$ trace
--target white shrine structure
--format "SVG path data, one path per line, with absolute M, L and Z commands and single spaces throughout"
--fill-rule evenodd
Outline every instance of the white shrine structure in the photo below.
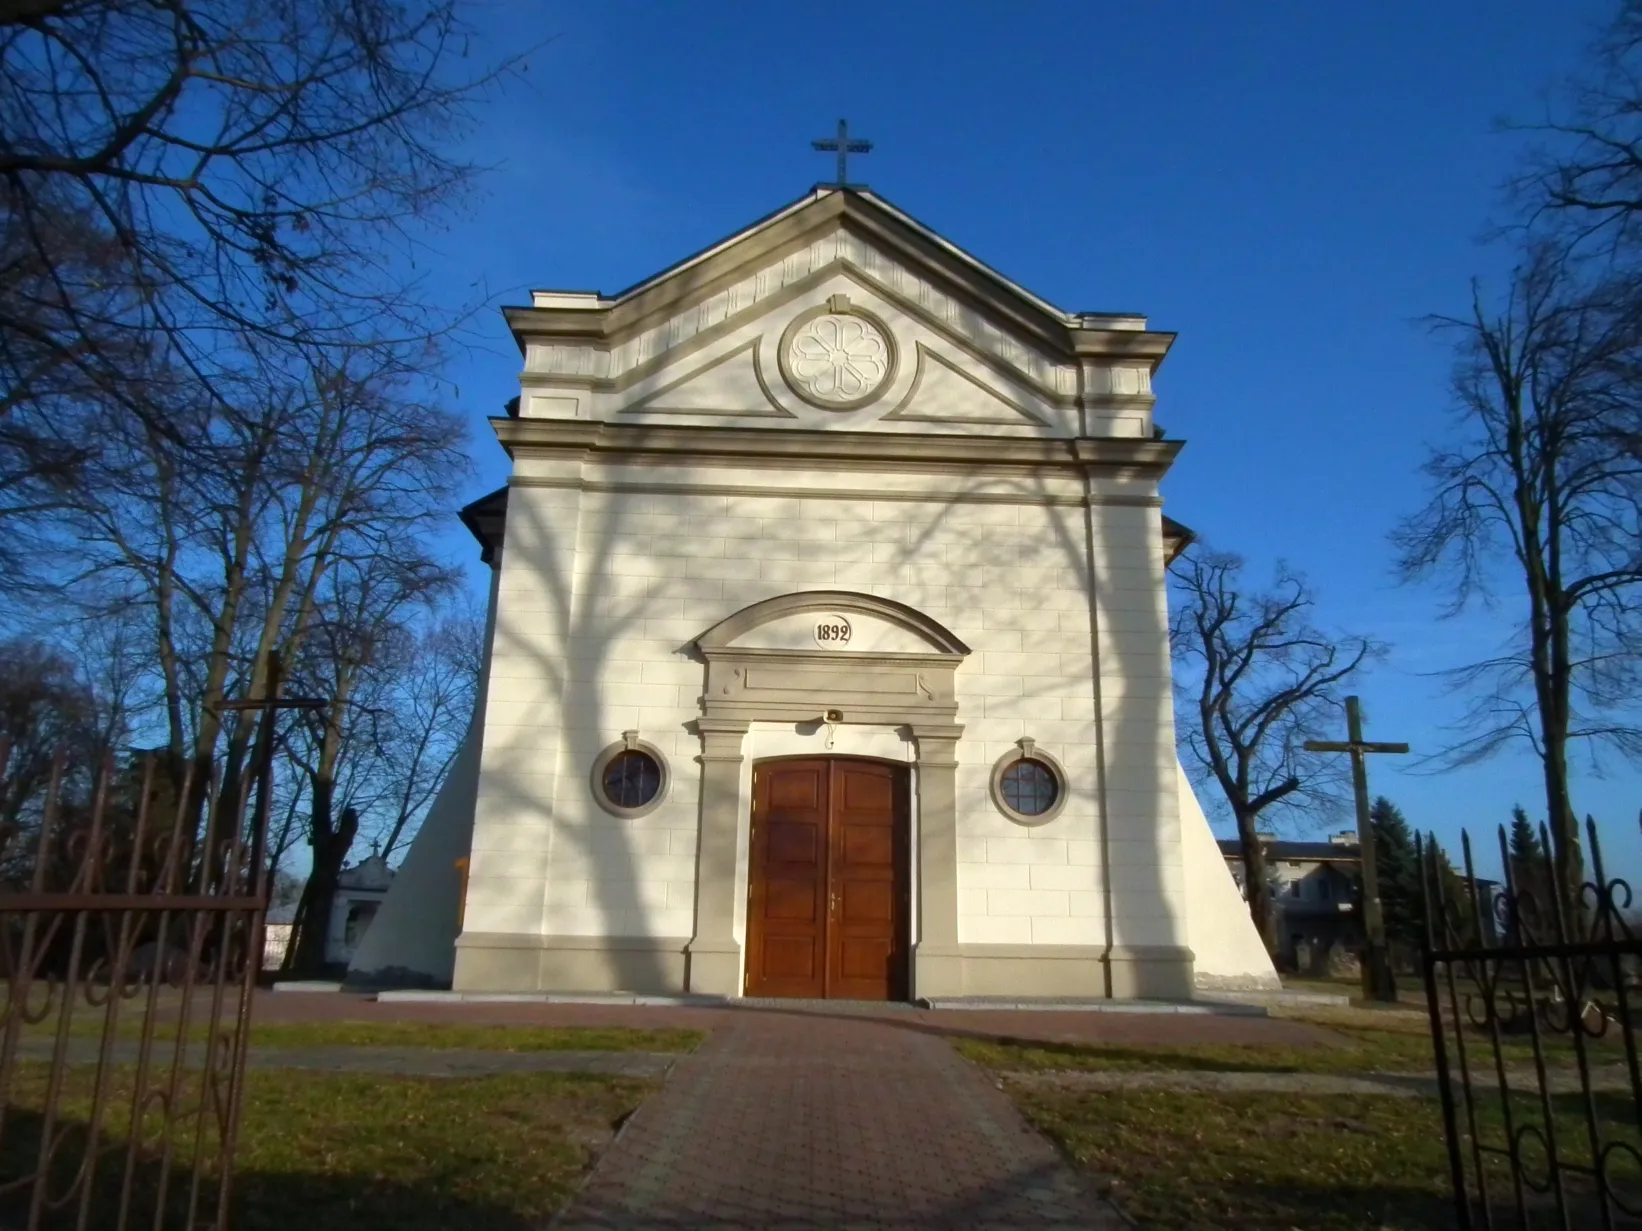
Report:
M 1164 569 L 1191 534 L 1161 514 L 1160 484 L 1182 446 L 1155 425 L 1153 378 L 1175 339 L 1137 315 L 1063 311 L 1016 285 L 868 190 L 823 186 L 733 236 L 618 295 L 544 290 L 504 313 L 523 358 L 519 397 L 493 427 L 513 462 L 509 485 L 462 511 L 492 573 L 486 672 L 470 736 L 351 965 L 354 979 L 450 986 L 470 992 L 599 992 L 939 1000 L 969 997 L 1188 998 L 1204 987 L 1276 987 L 1276 976 L 1175 755 Z

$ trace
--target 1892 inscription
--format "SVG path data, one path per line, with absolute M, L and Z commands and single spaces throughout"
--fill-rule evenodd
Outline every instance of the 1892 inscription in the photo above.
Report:
M 842 647 L 848 644 L 852 635 L 851 625 L 845 617 L 838 615 L 828 615 L 817 619 L 814 628 L 814 638 L 818 645 L 828 648 Z

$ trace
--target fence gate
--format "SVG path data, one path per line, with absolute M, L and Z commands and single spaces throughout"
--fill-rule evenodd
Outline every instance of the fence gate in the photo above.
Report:
M 1594 825 L 1587 823 L 1590 878 L 1573 908 L 1556 892 L 1550 866 L 1514 867 L 1503 829 L 1499 836 L 1504 885 L 1475 879 L 1469 837 L 1462 835 L 1465 877 L 1457 876 L 1433 841 L 1423 846 L 1420 855 L 1427 930 L 1423 969 L 1458 1224 L 1463 1228 L 1558 1228 L 1564 1231 L 1642 1227 L 1642 1086 L 1635 1037 L 1642 944 L 1630 925 L 1631 889 L 1624 880 L 1607 878 Z M 1543 850 L 1552 849 L 1542 825 Z
M 0 759 L 0 970 L 6 982 L 0 1025 L 0 1228 L 226 1229 L 251 1006 L 261 964 L 266 891 L 263 854 L 272 741 L 266 720 L 255 759 L 257 790 L 244 781 L 174 784 L 154 760 L 120 771 L 110 762 L 93 777 L 59 758 L 48 768 Z

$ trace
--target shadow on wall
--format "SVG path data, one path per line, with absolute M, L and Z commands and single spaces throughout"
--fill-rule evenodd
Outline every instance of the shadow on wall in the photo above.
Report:
M 1161 525 L 1155 506 L 1073 504 L 1068 472 L 1057 485 L 1047 477 L 976 477 L 993 502 L 614 493 L 522 486 L 511 489 L 492 650 L 484 788 L 470 884 L 486 906 L 468 908 L 470 930 L 648 937 L 684 944 L 694 932 L 695 835 L 699 822 L 698 716 L 703 667 L 679 647 L 739 608 L 789 592 L 836 587 L 899 600 L 952 628 L 978 649 L 974 659 L 1003 656 L 1017 696 L 986 700 L 962 693 L 964 677 L 983 665 L 960 667 L 960 757 L 972 800 L 998 751 L 1039 725 L 1072 739 L 1079 724 L 1099 731 L 1103 752 L 1088 790 L 1110 822 L 1096 858 L 1107 905 L 1102 929 L 1111 943 L 1163 947 L 1186 945 L 1181 885 L 1164 883 L 1164 860 L 1180 867 L 1165 613 L 1135 599 L 1150 586 L 1163 602 Z M 591 801 L 588 774 L 596 754 L 630 728 L 661 747 L 672 762 L 672 798 L 640 826 L 606 814 Z M 1053 673 L 1024 665 L 1051 635 L 1065 649 L 1059 624 L 1035 634 L 1032 619 L 986 621 L 991 612 L 1041 613 L 1047 589 L 1071 576 L 1093 594 L 1093 614 L 1077 654 L 1058 654 Z M 619 954 L 621 979 L 637 991 L 679 990 L 674 956 L 637 946 Z M 1066 674 L 1092 659 L 1100 665 L 1076 711 L 1062 713 Z M 1064 841 L 1075 835 L 1053 823 L 1034 839 Z M 1014 519 L 974 517 L 975 509 L 1015 510 Z M 1102 688 L 1116 679 L 1124 692 L 1103 697 Z M 729 481 L 713 471 L 702 482 Z
M 584 525 L 598 498 L 589 493 L 547 488 L 517 488 L 510 490 L 493 638 L 483 797 L 477 807 L 489 820 L 484 834 L 476 833 L 470 888 L 494 897 L 504 916 L 523 921 L 533 913 L 536 926 L 525 930 L 556 936 L 572 931 L 562 920 L 598 916 L 610 936 L 653 936 L 631 827 L 598 809 L 584 786 L 579 809 L 562 805 L 586 779 L 599 750 L 633 728 L 664 748 L 674 765 L 673 806 L 695 777 L 680 773 L 683 749 L 646 731 L 639 705 L 615 706 L 610 699 L 615 645 L 654 616 L 643 571 L 616 573 L 617 547 L 634 544 L 612 532 L 610 517 L 602 528 Z M 637 947 L 620 953 L 621 978 L 633 991 L 675 991 L 659 953 Z M 477 844 L 511 831 L 522 850 L 486 850 Z M 536 827 L 550 842 L 532 847 L 527 836 L 497 825 Z M 484 915 L 470 907 L 469 927 L 485 931 Z

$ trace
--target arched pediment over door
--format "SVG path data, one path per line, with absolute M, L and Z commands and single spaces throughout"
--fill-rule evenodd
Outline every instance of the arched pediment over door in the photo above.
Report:
M 925 726 L 956 721 L 955 672 L 970 652 L 969 647 L 937 621 L 907 605 L 873 595 L 837 590 L 816 590 L 778 596 L 746 607 L 705 631 L 695 643 L 708 664 L 704 717 L 759 721 L 807 720 L 835 710 L 838 722 Z

